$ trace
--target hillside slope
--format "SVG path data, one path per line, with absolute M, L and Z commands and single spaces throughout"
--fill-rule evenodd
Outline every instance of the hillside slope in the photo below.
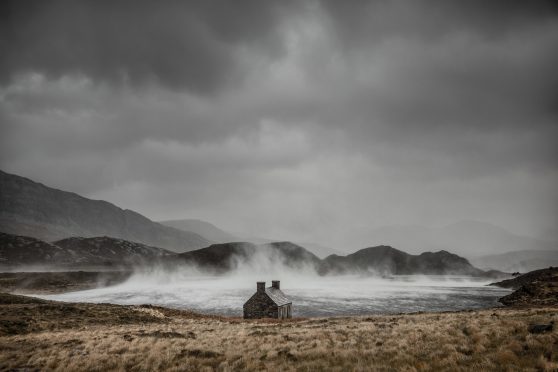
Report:
M 49 265 L 53 263 L 59 263 L 63 264 L 72 261 L 73 257 L 68 251 L 53 244 L 30 237 L 13 235 L 0 232 L 0 267 L 11 267 L 33 265 Z
M 99 237 L 89 238 L 73 237 L 50 243 L 45 242 L 31 237 L 18 236 L 4 233 L 0 233 L 0 267 L 10 268 L 37 265 L 58 268 L 63 267 L 74 268 L 86 266 L 114 266 L 121 265 L 126 266 L 152 264 L 164 257 L 175 255 L 175 253 L 159 248 L 147 246 L 142 244 L 108 237 Z
M 88 199 L 77 194 L 48 187 L 25 178 L 0 171 L 0 231 L 13 234 L 30 236 L 45 240 L 51 241 L 74 236 L 88 237 L 101 236 L 109 236 L 159 247 L 178 252 L 182 252 L 210 245 L 210 241 L 195 233 L 183 231 L 154 222 L 136 212 L 129 210 L 125 210 L 105 201 Z

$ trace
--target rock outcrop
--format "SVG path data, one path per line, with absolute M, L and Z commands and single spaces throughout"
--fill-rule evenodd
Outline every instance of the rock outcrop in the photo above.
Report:
M 541 306 L 558 305 L 558 268 L 554 267 L 545 269 L 537 270 L 518 276 L 512 279 L 506 280 L 496 283 L 492 283 L 491 285 L 515 289 L 514 292 L 499 299 L 501 303 L 507 306 Z

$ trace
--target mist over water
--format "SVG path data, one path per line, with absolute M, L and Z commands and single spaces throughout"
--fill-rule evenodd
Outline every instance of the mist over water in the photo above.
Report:
M 414 276 L 394 276 L 387 278 L 357 275 L 343 276 L 318 276 L 308 272 L 301 273 L 286 270 L 282 272 L 237 271 L 229 275 L 211 276 L 190 270 L 178 272 L 154 271 L 137 273 L 124 283 L 115 286 L 83 291 L 41 296 L 47 299 L 75 302 L 103 302 L 129 305 L 136 304 L 150 304 L 182 309 L 189 309 L 203 313 L 233 316 L 242 316 L 242 305 L 256 291 L 256 281 L 266 281 L 268 287 L 274 279 L 281 280 L 281 288 L 293 302 L 293 316 L 313 317 L 318 316 L 335 316 L 427 311 L 441 311 L 485 308 L 499 305 L 497 299 L 511 291 L 505 289 L 486 286 L 488 280 L 466 277 Z

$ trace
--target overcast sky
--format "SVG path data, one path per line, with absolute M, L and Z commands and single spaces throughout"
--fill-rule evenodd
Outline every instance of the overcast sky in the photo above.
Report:
M 398 224 L 440 226 L 467 219 L 489 222 L 517 233 L 558 240 L 558 11 L 555 1 L 416 1 L 74 1 L 20 1 L 0 4 L 0 168 L 52 186 L 133 209 L 153 219 L 201 218 L 229 230 L 267 237 L 339 245 L 356 230 Z

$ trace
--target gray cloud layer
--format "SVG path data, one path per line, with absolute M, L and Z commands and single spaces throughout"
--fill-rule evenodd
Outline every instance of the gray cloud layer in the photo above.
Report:
M 260 58 L 276 57 L 282 53 L 282 44 L 276 29 L 287 2 L 275 1 L 243 1 L 244 7 L 239 7 L 235 2 L 193 1 L 166 1 L 164 5 L 146 1 L 85 1 L 57 0 L 53 1 L 23 1 L 5 2 L 2 11 L 1 27 L 3 56 L 0 77 L 5 81 L 17 72 L 38 71 L 54 78 L 70 73 L 82 73 L 96 80 L 135 84 L 155 81 L 171 88 L 186 88 L 196 92 L 209 93 L 216 91 L 247 66 L 242 64 L 238 49 L 256 49 Z
M 558 150 L 555 144 L 558 133 L 558 51 L 558 9 L 552 1 L 306 1 L 178 2 L 17 1 L 2 3 L 0 25 L 0 121 L 2 133 L 0 167 L 56 186 L 111 201 L 161 219 L 187 217 L 208 219 L 229 228 L 289 239 L 313 240 L 326 244 L 362 244 L 351 237 L 352 229 L 398 223 L 437 225 L 468 218 L 489 221 L 520 232 L 558 240 Z

